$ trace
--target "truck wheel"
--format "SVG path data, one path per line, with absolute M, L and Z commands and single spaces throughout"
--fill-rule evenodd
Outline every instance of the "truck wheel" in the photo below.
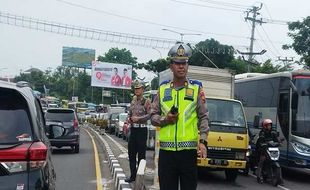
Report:
M 230 182 L 234 182 L 236 179 L 238 175 L 238 170 L 236 169 L 226 169 L 225 172 L 226 180 Z

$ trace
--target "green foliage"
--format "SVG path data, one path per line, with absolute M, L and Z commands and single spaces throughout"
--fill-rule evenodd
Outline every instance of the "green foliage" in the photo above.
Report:
M 156 74 L 167 69 L 168 68 L 170 63 L 168 59 L 159 59 L 155 61 L 151 60 L 146 63 L 142 63 L 138 64 L 138 68 L 142 69 L 143 68 L 148 71 L 151 71 L 155 73 Z
M 131 52 L 128 50 L 124 48 L 123 49 L 113 48 L 112 48 L 108 50 L 108 51 L 104 56 L 100 56 L 98 57 L 98 61 L 105 62 L 116 63 L 132 65 L 134 69 L 135 68 L 137 67 L 137 58 L 132 56 Z
M 287 49 L 291 48 L 295 50 L 297 54 L 301 56 L 300 62 L 305 64 L 305 66 L 309 68 L 310 66 L 310 16 L 309 16 L 305 18 L 304 18 L 302 22 L 300 21 L 293 22 L 289 23 L 288 28 L 290 32 L 288 34 L 293 40 L 294 42 L 290 45 L 284 45 L 282 48 Z
M 45 85 L 47 81 L 47 77 L 43 72 L 37 71 L 33 71 L 29 74 L 23 73 L 21 73 L 19 77 L 18 75 L 15 79 L 15 81 L 25 81 L 29 83 L 31 83 L 30 84 L 34 90 L 41 91 L 39 92 L 44 92 L 44 83 Z
M 227 67 L 229 63 L 231 63 L 234 58 L 233 53 L 233 47 L 231 46 L 221 44 L 217 41 L 211 38 L 212 39 L 207 39 L 204 41 L 199 42 L 193 52 L 193 54 L 189 60 L 189 65 L 203 66 L 208 67 L 212 67 L 214 68 L 213 64 L 207 59 L 204 56 L 201 52 L 202 52 L 217 65 L 217 67 L 221 68 L 225 68 Z

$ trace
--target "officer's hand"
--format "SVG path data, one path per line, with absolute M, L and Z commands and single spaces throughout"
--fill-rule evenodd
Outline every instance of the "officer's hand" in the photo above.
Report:
M 206 147 L 203 143 L 199 143 L 197 153 L 200 158 L 206 158 L 207 156 L 207 151 Z
M 174 114 L 173 114 L 170 112 L 169 111 L 166 117 L 166 120 L 168 124 L 173 124 L 177 122 L 178 116 L 179 114 L 178 113 Z
M 139 117 L 136 116 L 132 116 L 131 119 L 132 122 L 134 123 L 138 122 Z

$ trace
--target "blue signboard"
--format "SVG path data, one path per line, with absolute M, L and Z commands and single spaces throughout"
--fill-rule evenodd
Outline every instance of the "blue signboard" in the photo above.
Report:
M 95 51 L 94 49 L 90 49 L 71 47 L 63 47 L 62 54 L 62 64 L 63 66 L 72 67 L 82 68 L 91 69 L 91 64 L 95 59 Z

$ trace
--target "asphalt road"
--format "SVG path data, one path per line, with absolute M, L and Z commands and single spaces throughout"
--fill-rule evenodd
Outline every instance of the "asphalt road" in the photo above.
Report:
M 76 154 L 72 153 L 71 149 L 55 149 L 53 152 L 53 160 L 56 171 L 57 179 L 56 186 L 57 190 L 76 189 L 86 189 L 88 190 L 97 189 L 97 179 L 95 166 L 93 145 L 89 134 L 83 129 L 81 129 L 80 154 Z M 219 190 L 217 189 L 226 190 L 241 189 L 262 190 L 260 189 L 269 190 L 279 189 L 290 190 L 297 190 L 310 189 L 310 170 L 283 169 L 284 185 L 276 188 L 267 183 L 262 184 L 258 184 L 255 177 L 251 175 L 247 176 L 239 175 L 235 183 L 228 183 L 225 179 L 224 172 L 209 172 L 203 171 L 199 172 L 198 186 L 197 190 L 202 190 L 206 189 L 211 190 Z M 107 160 L 103 144 L 96 136 L 95 134 L 91 133 L 96 143 L 98 150 L 100 159 L 102 180 L 103 189 L 113 189 L 113 181 L 107 165 Z M 125 173 L 129 175 L 128 159 L 119 148 L 121 146 L 127 148 L 127 142 L 113 135 L 109 135 L 109 137 L 103 134 L 103 138 L 108 142 L 114 153 L 118 158 Z M 148 170 L 154 167 L 153 151 L 147 150 L 147 164 Z M 153 172 L 149 172 L 150 174 L 146 177 L 148 187 L 153 184 Z M 116 141 L 120 145 L 114 145 Z
M 91 138 L 87 132 L 83 128 L 80 131 L 80 152 L 77 154 L 73 153 L 71 149 L 65 147 L 61 149 L 54 148 L 52 158 L 56 173 L 56 190 L 69 190 L 73 189 L 80 190 L 97 190 L 97 180 L 95 163 L 94 156 L 94 150 Z M 104 153 L 103 146 L 94 138 L 96 143 L 100 158 L 101 173 L 102 181 L 102 189 L 112 189 L 110 188 L 113 184 L 113 181 L 107 165 L 107 160 Z
M 240 174 L 237 179 L 235 183 L 230 183 L 225 180 L 225 176 L 224 171 L 199 171 L 198 185 L 197 190 L 206 190 L 204 189 L 212 190 L 216 190 L 220 189 L 223 190 L 227 189 L 228 190 L 240 189 L 263 190 L 261 189 L 268 190 L 280 189 L 287 190 L 306 190 L 310 189 L 310 170 L 306 169 L 287 169 L 283 168 L 283 172 L 284 184 L 280 186 L 276 187 L 272 186 L 272 184 L 266 183 L 262 184 L 258 184 L 254 175 L 250 173 L 248 176 L 243 176 L 245 175 Z M 154 166 L 153 151 L 147 150 L 147 166 L 151 167 Z M 113 139 L 127 149 L 127 142 L 113 135 L 108 135 Z M 113 153 L 114 151 L 116 156 L 119 151 L 116 147 L 112 146 L 110 147 L 114 147 Z M 124 164 L 125 172 L 128 167 L 128 161 Z M 111 144 L 114 143 L 104 136 L 105 140 L 106 138 Z M 152 180 L 147 183 L 152 184 L 153 180 Z

